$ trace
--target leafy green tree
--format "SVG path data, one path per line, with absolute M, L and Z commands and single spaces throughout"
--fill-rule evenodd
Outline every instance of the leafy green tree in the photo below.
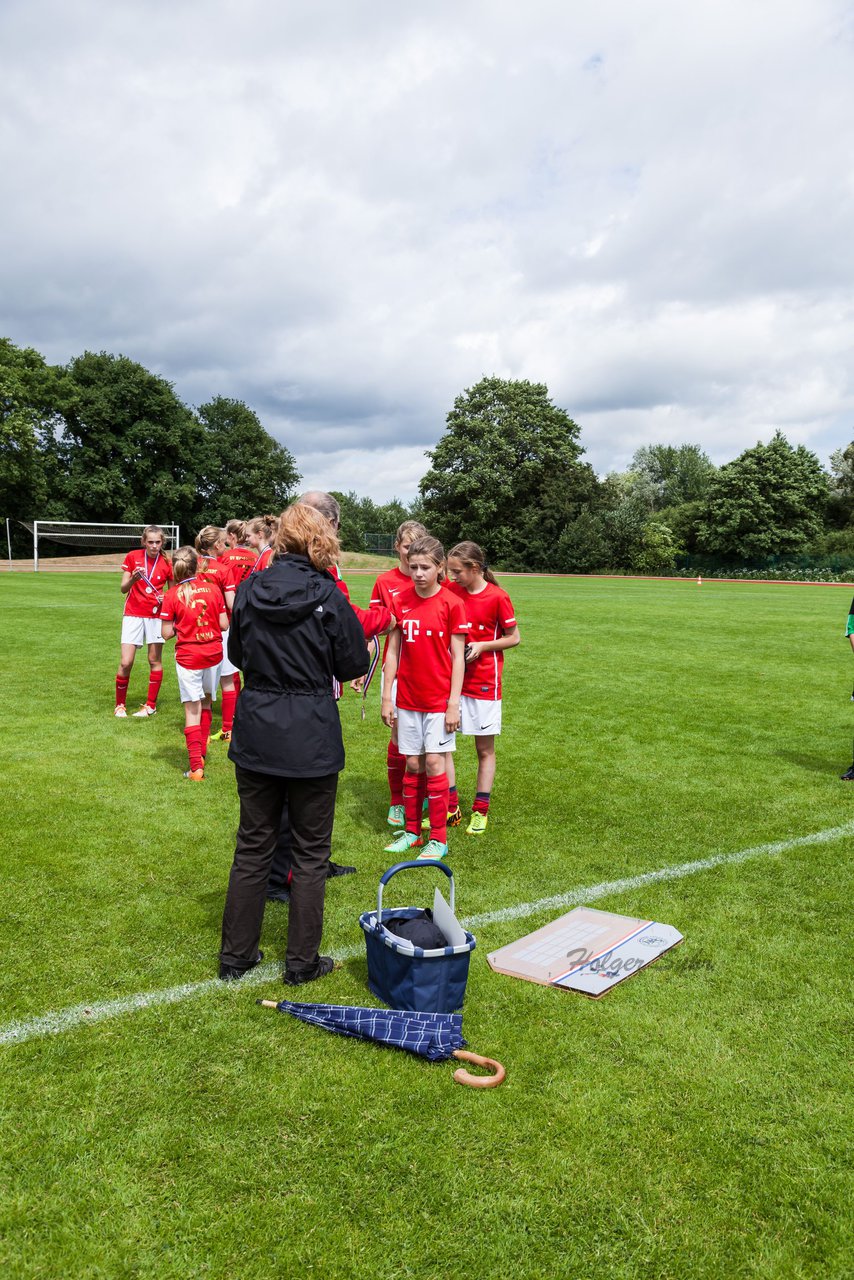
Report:
M 632 568 L 639 574 L 667 574 L 675 568 L 677 557 L 684 551 L 675 538 L 671 529 L 662 521 L 651 518 L 644 523 L 640 542 L 632 556 Z
M 553 564 L 558 540 L 567 522 L 577 516 L 596 489 L 596 479 L 590 467 L 580 462 L 579 428 L 565 411 L 552 404 L 546 385 L 488 377 L 458 396 L 447 418 L 447 429 L 430 456 L 432 466 L 420 483 L 425 522 L 446 545 L 467 537 L 484 546 L 490 560 L 508 567 L 539 568 Z
M 677 446 L 656 444 L 639 448 L 633 456 L 631 470 L 644 477 L 653 489 L 655 508 L 674 506 L 701 499 L 706 492 L 716 469 L 706 454 L 697 445 L 685 445 Z
M 604 569 L 609 566 L 610 548 L 604 532 L 602 515 L 585 509 L 575 520 L 567 524 L 557 543 L 554 567 L 559 572 L 584 574 Z
M 197 418 L 201 428 L 201 459 L 196 524 L 222 524 L 230 518 L 244 518 L 267 513 L 279 514 L 295 495 L 300 478 L 293 455 L 266 431 L 256 413 L 241 401 L 220 396 L 197 408 Z
M 190 528 L 197 512 L 199 483 L 203 464 L 203 432 L 198 422 L 175 394 L 171 384 L 124 356 L 86 352 L 68 364 L 68 395 L 61 409 L 66 424 L 60 448 L 66 471 L 65 491 L 68 519 L 142 523 L 155 519 L 172 521 Z
M 698 545 L 702 551 L 728 558 L 760 558 L 804 551 L 823 531 L 822 519 L 828 500 L 828 479 L 816 456 L 802 446 L 793 449 L 778 430 L 768 444 L 759 443 L 719 470 L 710 483 L 698 528 Z
M 64 518 L 62 484 L 63 478 L 58 458 L 57 432 L 63 424 L 57 409 L 64 397 L 62 372 L 47 364 L 38 352 L 29 348 L 21 349 L 6 338 L 0 340 L 0 515 L 20 520 L 44 517 Z
M 829 523 L 836 528 L 843 528 L 854 520 L 854 441 L 845 448 L 837 450 L 831 454 L 830 463 L 831 474 L 828 513 Z

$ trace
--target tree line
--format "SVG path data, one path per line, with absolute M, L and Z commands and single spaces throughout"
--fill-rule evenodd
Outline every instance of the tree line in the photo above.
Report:
M 840 567 L 854 565 L 854 442 L 833 454 L 829 471 L 803 446 L 792 447 L 780 431 L 718 468 L 696 444 L 657 444 L 638 448 L 627 471 L 599 477 L 584 459 L 579 426 L 551 398 L 544 384 L 486 377 L 455 399 L 414 503 L 377 503 L 352 493 L 336 493 L 342 507 L 342 546 L 356 552 L 390 539 L 404 518 L 419 517 L 448 545 L 466 537 L 483 545 L 492 564 L 508 569 L 565 572 L 619 571 L 665 573 L 690 565 L 752 566 L 788 560 Z M 86 352 L 62 366 L 50 366 L 37 351 L 0 338 L 0 513 L 18 520 L 43 519 L 140 523 L 156 518 L 179 523 L 186 532 L 233 517 L 281 510 L 298 490 L 300 477 L 293 454 L 266 431 L 256 413 L 242 401 L 219 396 L 194 409 L 182 403 L 171 384 L 125 356 Z

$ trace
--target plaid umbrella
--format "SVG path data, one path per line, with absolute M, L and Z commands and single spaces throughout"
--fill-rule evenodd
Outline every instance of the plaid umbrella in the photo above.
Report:
M 403 1049 L 432 1061 L 443 1061 L 453 1057 L 496 1069 L 494 1076 L 474 1076 L 460 1068 L 453 1075 L 458 1082 L 481 1087 L 496 1085 L 504 1079 L 504 1068 L 497 1062 L 467 1052 L 462 1048 L 466 1043 L 462 1035 L 462 1015 L 457 1013 L 416 1012 L 323 1004 L 305 1004 L 284 1000 L 279 1002 L 260 1000 L 258 1004 L 277 1010 L 340 1035 L 372 1041 Z

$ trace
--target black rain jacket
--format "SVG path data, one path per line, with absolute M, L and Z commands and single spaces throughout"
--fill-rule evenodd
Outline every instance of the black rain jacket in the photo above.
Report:
M 229 659 L 242 671 L 243 688 L 237 704 L 229 757 L 238 766 L 258 773 L 294 777 L 322 777 L 341 771 L 345 760 L 339 714 L 333 692 L 333 678 L 343 683 L 366 673 L 370 662 L 363 630 L 346 597 L 329 574 L 316 570 L 305 555 L 289 555 L 274 560 L 264 572 L 250 575 L 237 589 L 228 642 Z

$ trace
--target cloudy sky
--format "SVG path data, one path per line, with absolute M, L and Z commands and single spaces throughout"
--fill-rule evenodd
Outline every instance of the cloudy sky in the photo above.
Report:
M 4 0 L 0 12 L 0 237 L 0 333 L 61 363 L 86 349 L 123 353 L 168 378 L 190 405 L 220 394 L 245 399 L 294 454 L 306 483 L 384 498 L 413 496 L 455 396 L 486 374 L 546 382 L 553 399 L 578 421 L 588 458 L 599 472 L 624 468 L 643 442 L 699 443 L 720 463 L 780 428 L 823 458 L 854 437 L 854 5 L 836 0 L 597 0 L 111 0 Z

